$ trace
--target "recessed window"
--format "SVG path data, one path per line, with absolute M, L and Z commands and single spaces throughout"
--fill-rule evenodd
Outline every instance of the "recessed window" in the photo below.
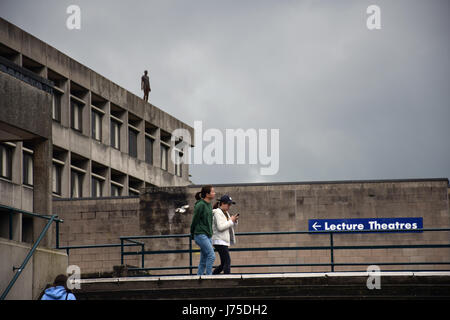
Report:
M 98 113 L 100 112 L 92 111 L 92 132 L 91 134 L 93 139 L 100 141 L 101 141 L 102 137 L 102 114 Z
M 103 193 L 103 181 L 97 178 L 92 178 L 92 197 L 102 197 Z
M 83 105 L 74 101 L 71 101 L 71 125 L 72 129 L 82 132 L 82 115 Z
M 147 136 L 145 138 L 145 160 L 147 164 L 153 165 L 153 146 L 154 140 L 151 138 Z
M 8 146 L 1 144 L 0 145 L 0 176 L 9 180 L 13 179 L 12 178 L 12 148 Z
M 144 183 L 144 182 L 140 180 L 133 177 L 129 176 L 129 195 L 132 196 L 140 195 L 140 189 L 143 187 Z
M 132 196 L 139 196 L 140 194 L 140 192 L 139 191 L 135 189 L 129 188 L 129 195 Z
M 61 195 L 61 182 L 62 174 L 61 176 L 62 170 L 62 166 L 58 164 L 53 163 L 52 172 L 52 191 L 54 194 Z
M 61 104 L 62 96 L 60 93 L 56 92 L 55 91 L 53 95 L 52 110 L 52 119 L 58 122 L 62 121 L 61 120 Z
M 44 70 L 44 65 L 41 64 L 36 61 L 29 58 L 23 55 L 22 56 L 22 67 L 36 74 L 41 76 Z
M 81 173 L 74 170 L 72 170 L 71 175 L 71 197 L 74 198 L 80 198 L 83 196 L 82 193 L 82 186 L 83 178 L 84 174 Z
M 32 186 L 33 184 L 33 156 L 31 153 L 25 152 L 23 154 L 23 184 L 25 185 Z
M 130 128 L 129 131 L 129 155 L 132 157 L 137 157 L 137 142 L 138 132 Z
M 24 216 L 22 218 L 22 242 L 31 243 L 33 243 L 33 219 L 32 217 Z
M 120 149 L 120 128 L 121 124 L 118 122 L 114 120 L 111 120 L 111 145 L 113 148 Z
M 112 197 L 116 197 L 121 196 L 122 192 L 122 187 L 120 187 L 114 184 L 111 184 L 111 195 Z
M 13 63 L 17 63 L 19 59 L 19 52 L 16 51 L 0 43 L 0 56 L 1 56 L 13 62 Z
M 183 153 L 178 151 L 178 153 L 176 150 L 175 155 L 176 153 L 175 164 L 175 175 L 181 177 L 182 175 L 182 163 Z
M 161 169 L 166 170 L 168 170 L 168 155 L 169 147 L 163 144 L 161 144 L 161 163 L 160 165 Z

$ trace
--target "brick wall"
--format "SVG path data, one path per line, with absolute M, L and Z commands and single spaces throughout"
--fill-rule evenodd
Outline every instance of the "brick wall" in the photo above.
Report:
M 139 198 L 122 198 L 118 199 L 74 200 L 53 201 L 53 210 L 65 221 L 60 227 L 60 246 L 71 246 L 101 244 L 116 244 L 120 243 L 119 238 L 121 236 L 138 234 L 139 230 Z M 83 273 L 112 271 L 112 265 L 120 265 L 120 248 L 103 248 L 99 249 L 75 249 L 69 251 L 69 265 L 78 265 Z M 136 264 L 137 259 L 129 259 L 129 263 Z
M 261 185 L 219 185 L 215 187 L 217 195 L 230 194 L 237 203 L 231 210 L 242 214 L 236 232 L 289 231 L 303 231 L 308 229 L 308 219 L 319 218 L 370 218 L 393 217 L 423 217 L 424 228 L 450 228 L 448 180 L 444 179 L 424 180 L 323 183 L 273 184 Z M 118 199 L 63 201 L 54 201 L 54 208 L 65 220 L 61 233 L 62 244 L 120 243 L 118 237 L 124 235 L 144 235 L 189 233 L 195 192 L 199 191 L 200 187 L 190 187 L 150 189 L 139 199 Z M 438 249 L 383 249 L 361 250 L 335 250 L 334 260 L 338 263 L 450 261 L 450 248 Z M 450 231 L 427 233 L 349 234 L 334 235 L 334 245 L 428 244 L 450 242 Z M 234 265 L 249 264 L 330 263 L 330 254 L 328 250 L 274 251 L 232 252 L 231 257 Z M 292 246 L 329 246 L 329 235 L 306 234 L 299 235 L 239 236 L 237 247 Z M 71 252 L 69 262 L 80 265 L 82 272 L 111 271 L 113 266 L 120 264 L 120 248 L 79 250 Z M 185 266 L 189 264 L 189 254 L 172 254 L 168 255 L 146 255 L 145 267 Z M 188 238 L 146 240 L 146 250 L 188 249 Z M 330 271 L 329 267 L 310 267 L 244 268 L 234 268 L 231 272 L 293 272 Z M 381 270 L 396 269 L 448 269 L 448 265 L 433 267 L 421 265 L 408 267 L 390 266 L 381 266 Z M 188 203 L 191 208 L 185 213 L 174 213 L 174 209 Z M 139 265 L 139 257 L 126 256 L 126 264 Z M 336 271 L 365 269 L 360 267 L 336 267 Z M 198 265 L 199 255 L 193 254 L 193 264 Z M 154 274 L 171 273 L 167 271 L 153 271 Z M 220 260 L 217 254 L 216 263 Z

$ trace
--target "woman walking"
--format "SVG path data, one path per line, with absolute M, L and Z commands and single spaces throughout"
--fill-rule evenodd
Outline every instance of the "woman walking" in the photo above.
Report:
M 203 186 L 200 192 L 196 193 L 195 197 L 197 201 L 194 206 L 194 213 L 190 229 L 191 235 L 194 239 L 196 244 L 200 247 L 201 255 L 197 275 L 204 275 L 202 274 L 211 275 L 212 273 L 212 269 L 215 259 L 215 255 L 211 239 L 213 234 L 212 225 L 212 209 L 211 202 L 215 197 L 215 192 L 213 186 Z
M 235 241 L 234 227 L 238 220 L 238 215 L 230 216 L 229 211 L 231 204 L 236 204 L 229 195 L 223 195 L 214 207 L 213 214 L 213 233 L 212 240 L 214 246 L 218 252 L 222 263 L 216 268 L 214 270 L 213 274 L 219 274 L 223 271 L 226 274 L 230 274 L 231 259 L 229 253 L 229 246 L 235 244 L 236 240 Z

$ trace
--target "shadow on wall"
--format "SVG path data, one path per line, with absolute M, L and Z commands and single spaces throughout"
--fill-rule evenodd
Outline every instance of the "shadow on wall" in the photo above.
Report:
M 181 208 L 189 203 L 187 191 L 186 187 L 173 187 L 159 188 L 155 187 L 145 189 L 140 199 L 140 215 L 139 217 L 142 234 L 150 235 L 177 234 L 189 233 L 189 229 L 193 210 L 191 206 L 184 213 L 176 212 L 176 208 Z

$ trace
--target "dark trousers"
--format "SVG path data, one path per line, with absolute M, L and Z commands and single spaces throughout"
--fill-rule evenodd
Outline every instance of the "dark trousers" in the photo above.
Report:
M 224 274 L 230 274 L 230 269 L 231 261 L 228 246 L 220 245 L 214 245 L 215 248 L 219 254 L 221 262 L 219 266 L 214 269 L 213 274 L 220 274 L 223 270 Z

